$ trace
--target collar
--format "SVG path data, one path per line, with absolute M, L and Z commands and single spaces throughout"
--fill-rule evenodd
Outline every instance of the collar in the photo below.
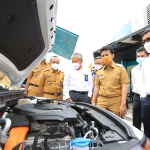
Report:
M 108 67 L 104 65 L 104 69 L 111 68 L 115 68 L 116 66 L 115 62 L 113 60 L 111 64 L 109 67 Z
M 61 71 L 59 70 L 54 70 L 51 66 L 50 69 L 51 73 L 59 73 Z

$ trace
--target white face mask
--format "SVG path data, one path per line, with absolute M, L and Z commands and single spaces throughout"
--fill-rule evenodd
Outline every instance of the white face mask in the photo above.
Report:
M 51 67 L 55 70 L 57 70 L 59 68 L 59 64 L 51 64 Z
M 96 64 L 95 67 L 96 70 L 98 70 L 102 68 L 102 65 L 100 65 Z
M 150 42 L 148 42 L 144 44 L 144 47 L 149 54 L 150 52 Z
M 80 64 L 78 63 L 73 63 L 73 66 L 76 71 L 80 66 Z

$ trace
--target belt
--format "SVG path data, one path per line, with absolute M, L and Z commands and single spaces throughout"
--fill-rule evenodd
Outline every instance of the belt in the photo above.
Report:
M 88 94 L 88 91 L 76 91 L 72 90 L 69 92 L 72 92 L 80 94 Z
M 150 98 L 150 95 L 147 95 L 148 98 Z
M 136 96 L 140 96 L 140 94 L 134 93 Z
M 61 92 L 59 93 L 54 93 L 44 92 L 44 93 L 55 96 L 59 96 L 63 94 Z
M 38 85 L 30 83 L 31 87 L 32 86 L 38 87 Z

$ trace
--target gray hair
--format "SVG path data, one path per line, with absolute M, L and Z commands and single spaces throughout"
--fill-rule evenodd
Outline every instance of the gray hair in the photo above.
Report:
M 53 56 L 50 58 L 50 62 L 51 62 L 53 58 L 58 58 L 60 62 L 60 60 L 58 56 Z
M 76 56 L 82 61 L 83 61 L 83 57 L 82 54 L 78 53 L 74 53 L 71 58 Z

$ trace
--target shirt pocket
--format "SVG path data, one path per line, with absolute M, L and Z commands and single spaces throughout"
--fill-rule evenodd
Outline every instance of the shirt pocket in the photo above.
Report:
M 39 76 L 40 74 L 40 69 L 34 69 L 33 72 L 34 72 L 34 76 Z
M 47 85 L 51 85 L 50 84 L 55 82 L 55 77 L 51 75 L 47 75 L 47 77 L 45 81 L 46 86 Z
M 104 76 L 99 76 L 98 78 L 100 85 L 104 85 Z
M 118 74 L 117 74 L 113 76 L 112 76 L 110 80 L 110 84 L 113 86 L 118 86 L 120 83 L 120 79 Z

